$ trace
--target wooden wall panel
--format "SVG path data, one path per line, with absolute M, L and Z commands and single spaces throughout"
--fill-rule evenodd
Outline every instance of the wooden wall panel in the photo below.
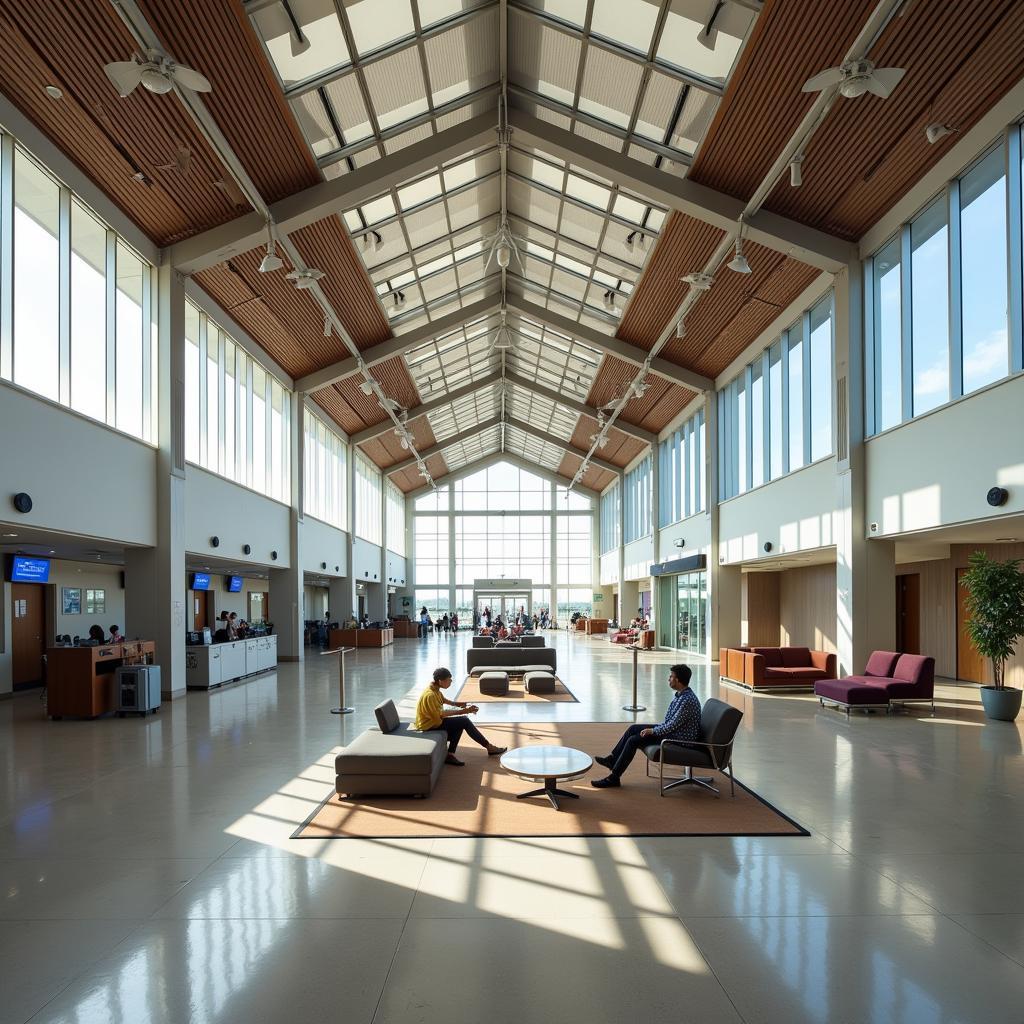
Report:
M 743 572 L 741 591 L 741 642 L 751 646 L 775 646 L 779 645 L 780 625 L 780 572 Z
M 802 646 L 832 652 L 837 652 L 836 569 L 834 563 L 785 570 L 779 573 L 779 645 L 784 646 Z

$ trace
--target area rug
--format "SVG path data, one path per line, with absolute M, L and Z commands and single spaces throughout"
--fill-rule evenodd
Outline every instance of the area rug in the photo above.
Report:
M 453 699 L 468 701 L 473 703 L 544 702 L 578 702 L 577 698 L 560 679 L 556 677 L 555 692 L 547 694 L 534 694 L 526 691 L 522 677 L 510 679 L 508 693 L 504 696 L 498 696 L 482 693 L 479 684 L 479 677 L 467 676 L 463 685 Z
M 562 811 L 555 811 L 544 796 L 517 800 L 517 795 L 538 785 L 510 774 L 472 742 L 464 741 L 459 748 L 465 767 L 446 766 L 432 794 L 424 799 L 364 796 L 356 799 L 341 798 L 332 790 L 291 837 L 298 839 L 350 838 L 616 836 L 807 836 L 807 830 L 737 781 L 735 797 L 730 797 L 728 780 L 716 772 L 716 783 L 722 792 L 719 798 L 693 785 L 660 796 L 657 779 L 645 778 L 645 758 L 639 753 L 617 789 L 597 790 L 590 786 L 590 780 L 606 774 L 597 764 L 583 778 L 558 784 L 580 794 L 580 800 L 562 800 Z M 534 744 L 565 745 L 599 755 L 610 752 L 625 723 L 485 723 L 480 726 L 490 741 L 510 748 Z M 333 768 L 333 753 L 326 758 Z

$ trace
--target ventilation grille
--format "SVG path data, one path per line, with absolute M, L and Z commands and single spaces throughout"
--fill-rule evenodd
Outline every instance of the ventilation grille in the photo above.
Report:
M 836 427 L 837 435 L 836 448 L 838 461 L 842 463 L 847 461 L 849 457 L 849 432 L 847 386 L 847 379 L 845 375 L 836 381 Z

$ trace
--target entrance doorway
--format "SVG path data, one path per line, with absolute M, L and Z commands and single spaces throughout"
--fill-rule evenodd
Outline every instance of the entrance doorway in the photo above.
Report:
M 662 588 L 659 594 L 661 611 L 657 625 L 657 639 L 660 646 L 702 655 L 707 653 L 706 637 L 708 596 L 706 570 L 681 574 L 661 577 L 657 584 Z
M 901 653 L 920 654 L 920 573 L 896 576 L 896 650 Z
M 15 688 L 37 685 L 42 681 L 42 658 L 45 652 L 45 624 L 44 589 L 41 585 L 16 583 L 11 585 L 12 599 L 12 683 Z
M 985 683 L 985 659 L 978 653 L 967 634 L 966 623 L 969 617 L 966 608 L 967 591 L 961 584 L 961 576 L 969 570 L 959 567 L 956 571 L 957 636 L 957 679 L 979 683 Z
M 532 616 L 532 590 L 514 590 L 510 591 L 490 590 L 478 590 L 474 587 L 474 609 L 481 622 L 484 609 L 489 608 L 491 614 L 492 622 L 499 617 L 507 624 L 514 619 L 520 608 L 524 609 L 526 614 Z
M 193 603 L 193 630 L 200 631 L 209 624 L 207 617 L 208 599 L 208 591 L 192 591 Z

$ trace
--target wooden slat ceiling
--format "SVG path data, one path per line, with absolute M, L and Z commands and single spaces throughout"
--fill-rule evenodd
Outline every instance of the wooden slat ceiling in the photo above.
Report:
M 123 100 L 102 70 L 106 63 L 128 59 L 136 46 L 110 2 L 70 4 L 32 3 L 0 5 L 0 90 L 56 144 L 78 167 L 160 247 L 237 217 L 239 211 L 215 182 L 226 180 L 227 173 L 175 96 L 157 96 L 140 87 Z M 188 173 L 157 168 L 175 163 L 175 155 L 182 146 L 192 151 Z M 54 101 L 43 91 L 48 84 L 61 88 L 64 98 Z M 146 181 L 132 178 L 141 171 Z
M 614 482 L 615 478 L 614 474 L 589 465 L 581 480 L 582 484 L 598 493 L 610 484 Z M 563 458 L 557 471 L 562 476 L 570 481 L 583 461 L 571 455 L 566 454 Z
M 597 453 L 602 460 L 623 468 L 646 448 L 643 441 L 613 429 L 608 434 L 608 444 Z M 591 446 L 590 437 L 598 431 L 598 424 L 596 419 L 585 415 L 581 416 L 571 439 L 572 446 L 588 452 Z
M 382 423 L 389 418 L 380 407 L 375 397 L 364 395 L 357 384 L 358 378 L 348 378 L 340 382 L 313 392 L 313 399 L 349 434 L 355 433 L 367 427 Z M 406 408 L 420 402 L 415 386 L 401 357 L 396 357 L 374 366 L 374 375 L 380 383 L 386 397 L 392 398 Z
M 365 455 L 381 468 L 385 469 L 407 460 L 411 453 L 401 447 L 400 439 L 390 431 L 361 444 L 360 447 Z M 437 442 L 428 422 L 425 418 L 415 423 L 410 423 L 409 428 L 417 450 L 422 451 L 431 447 Z
M 398 472 L 391 479 L 405 494 L 418 489 L 424 485 L 424 481 L 420 476 L 415 466 Z M 426 460 L 427 469 L 431 476 L 436 480 L 447 474 L 449 470 L 442 456 L 436 455 Z
M 647 379 L 649 386 L 643 398 L 630 398 L 619 417 L 624 421 L 655 433 L 661 430 L 692 401 L 697 393 L 650 374 Z M 607 356 L 595 378 L 588 397 L 588 404 L 596 409 L 620 397 L 636 376 L 636 368 L 612 356 Z

